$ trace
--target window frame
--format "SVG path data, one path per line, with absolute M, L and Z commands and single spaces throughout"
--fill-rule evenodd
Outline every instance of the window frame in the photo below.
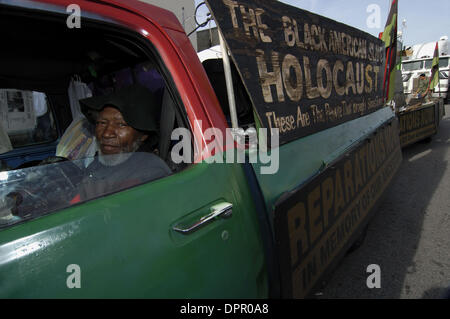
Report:
M 189 130 L 192 134 L 191 143 L 191 150 L 194 155 L 194 138 L 191 126 L 188 117 L 187 111 L 174 80 L 166 64 L 162 58 L 154 43 L 144 37 L 135 30 L 117 23 L 112 23 L 110 20 L 97 17 L 94 19 L 86 17 L 83 21 L 83 28 L 99 31 L 112 36 L 117 36 L 132 43 L 141 50 L 147 61 L 151 61 L 155 64 L 155 68 L 163 78 L 165 91 L 167 90 L 178 114 L 175 119 L 175 127 L 183 127 Z M 27 218 L 13 223 L 0 225 L 0 229 L 7 228 L 64 210 L 79 204 L 83 204 L 94 200 L 113 195 L 119 192 L 123 192 L 133 188 L 158 181 L 158 179 L 136 184 L 129 187 L 95 197 L 79 203 L 68 203 L 64 206 L 53 209 L 46 210 L 31 218 Z M 56 147 L 62 136 L 61 125 L 64 126 L 60 121 L 60 117 L 55 113 L 58 113 L 53 105 L 51 95 L 47 92 L 41 92 L 46 94 L 48 107 L 51 109 L 58 135 L 57 139 L 50 143 L 46 143 L 49 148 Z M 51 12 L 30 10 L 36 15 L 32 17 L 41 21 L 45 20 L 58 24 L 58 19 L 65 14 Z M 30 149 L 39 147 L 39 145 L 30 145 L 17 149 L 16 155 L 23 155 L 29 153 Z M 25 11 L 30 11 L 29 8 L 19 8 L 12 7 L 16 14 L 26 16 Z M 181 173 L 196 163 L 192 160 L 185 168 L 173 173 L 176 174 Z M 25 91 L 25 89 L 20 87 L 15 89 Z M 161 178 L 162 179 L 169 178 L 172 174 Z M 71 113 L 69 118 L 73 119 Z M 129 67 L 135 66 L 130 64 Z M 157 119 L 158 123 L 161 119 Z M 7 155 L 11 155 L 9 151 Z M 182 123 L 179 123 L 180 119 Z
M 61 137 L 61 133 L 55 110 L 50 98 L 46 92 L 43 92 L 28 90 L 12 88 L 0 88 L 0 90 L 15 90 L 25 92 L 32 92 L 30 93 L 36 92 L 44 94 L 46 98 L 47 104 L 47 110 L 46 115 L 48 113 L 50 117 L 54 124 L 53 130 L 55 130 L 57 137 L 52 140 L 38 142 L 36 143 L 23 145 L 15 147 L 16 146 L 12 145 L 13 149 L 11 152 L 18 150 L 38 147 L 44 145 L 52 145 L 56 142 L 58 142 Z

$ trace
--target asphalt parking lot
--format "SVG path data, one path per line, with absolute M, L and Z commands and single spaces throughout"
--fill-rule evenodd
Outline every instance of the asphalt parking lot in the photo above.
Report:
M 450 285 L 450 115 L 450 104 L 445 106 L 447 115 L 443 118 L 437 134 L 428 142 L 423 141 L 403 149 L 403 162 L 396 177 L 389 187 L 378 212 L 370 223 L 365 241 L 361 247 L 344 258 L 325 287 L 316 297 L 323 299 L 335 298 L 368 299 L 383 298 L 396 299 L 443 298 Z M 367 267 L 374 264 L 379 265 L 381 277 L 380 288 L 369 289 L 366 282 L 371 273 L 367 273 Z

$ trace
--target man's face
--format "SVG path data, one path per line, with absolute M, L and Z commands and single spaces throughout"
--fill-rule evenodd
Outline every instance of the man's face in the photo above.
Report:
M 134 152 L 139 146 L 148 136 L 141 133 L 126 123 L 120 111 L 113 107 L 106 106 L 99 114 L 96 125 L 95 132 L 96 137 L 100 150 L 103 155 L 110 155 L 124 153 Z

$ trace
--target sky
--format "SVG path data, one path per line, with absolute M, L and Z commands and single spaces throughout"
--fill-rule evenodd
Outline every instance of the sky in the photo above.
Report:
M 324 16 L 362 30 L 377 37 L 384 29 L 392 0 L 281 0 L 281 2 Z M 406 47 L 421 43 L 438 41 L 443 36 L 450 36 L 450 0 L 399 0 L 399 16 L 398 29 L 403 31 L 403 43 Z M 205 5 L 199 11 L 199 15 L 205 15 L 204 11 Z M 379 13 L 378 26 L 376 16 L 377 8 L 379 8 Z M 200 0 L 195 0 L 196 4 L 203 2 Z M 404 19 L 406 27 L 402 27 Z

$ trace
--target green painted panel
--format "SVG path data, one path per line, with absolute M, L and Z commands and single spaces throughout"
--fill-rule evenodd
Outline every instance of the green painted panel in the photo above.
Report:
M 267 278 L 263 250 L 254 205 L 248 200 L 250 196 L 241 165 L 196 164 L 176 175 L 67 209 L 0 231 L 0 297 L 5 298 L 90 298 L 94 297 L 107 298 L 213 298 L 217 297 L 234 298 L 255 298 L 267 296 Z M 171 227 L 188 216 L 202 216 L 208 214 L 211 204 L 224 201 L 234 204 L 232 218 L 217 220 L 192 235 L 182 235 L 174 232 Z M 81 270 L 81 289 L 69 289 L 65 283 L 71 273 L 66 272 L 67 265 L 78 264 Z
M 279 166 L 279 170 L 276 174 L 270 175 L 261 175 L 261 163 L 253 165 L 265 199 L 267 207 L 272 211 L 278 198 L 284 194 L 296 188 L 307 181 L 330 163 L 341 156 L 353 146 L 376 130 L 379 126 L 395 117 L 394 112 L 389 108 L 385 108 L 366 116 L 297 140 L 280 147 L 279 151 L 280 157 Z

